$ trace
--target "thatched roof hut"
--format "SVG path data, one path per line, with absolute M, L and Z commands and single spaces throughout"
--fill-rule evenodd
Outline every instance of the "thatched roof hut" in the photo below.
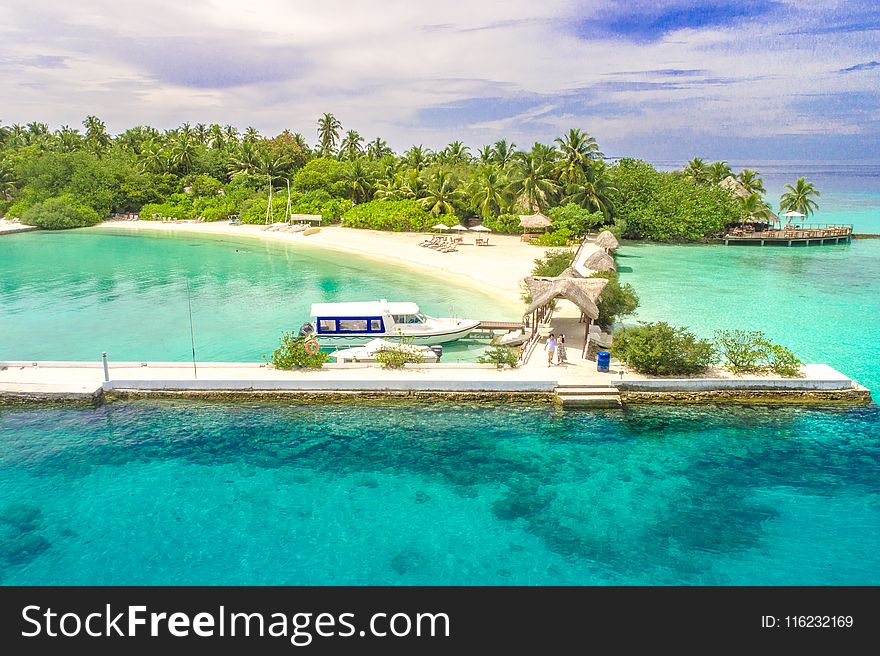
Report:
M 610 231 L 606 230 L 599 233 L 595 241 L 595 244 L 606 251 L 616 250 L 619 246 L 619 243 L 615 236 Z
M 552 225 L 552 222 L 550 218 L 540 213 L 536 213 L 532 215 L 519 215 L 520 225 L 523 229 L 530 230 L 540 229 L 544 230 Z
M 598 318 L 599 314 L 596 304 L 608 281 L 602 278 L 562 278 L 528 277 L 524 281 L 531 295 L 532 301 L 524 313 L 528 314 L 539 308 L 547 305 L 557 298 L 565 298 L 573 303 L 587 316 L 592 319 Z
M 614 258 L 606 252 L 599 250 L 597 250 L 586 258 L 583 263 L 583 267 L 598 272 L 616 270 L 616 266 Z
M 735 196 L 744 197 L 749 197 L 751 194 L 739 180 L 732 176 L 728 176 L 720 182 L 720 186 L 725 188 L 732 192 Z

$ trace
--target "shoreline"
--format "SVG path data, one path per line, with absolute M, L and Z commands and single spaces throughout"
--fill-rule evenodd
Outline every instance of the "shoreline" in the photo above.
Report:
M 247 224 L 231 225 L 225 222 L 194 223 L 138 221 L 109 221 L 81 230 L 137 233 L 141 232 L 194 235 L 294 244 L 308 249 L 327 250 L 355 255 L 366 259 L 402 267 L 448 281 L 458 282 L 481 291 L 500 295 L 504 301 L 521 313 L 523 309 L 521 279 L 531 274 L 534 259 L 542 257 L 548 249 L 523 243 L 517 236 L 490 234 L 490 247 L 478 247 L 473 244 L 473 236 L 466 233 L 457 253 L 443 253 L 417 245 L 431 233 L 390 232 L 330 226 L 321 228 L 319 233 L 308 235 L 264 230 L 264 226 Z

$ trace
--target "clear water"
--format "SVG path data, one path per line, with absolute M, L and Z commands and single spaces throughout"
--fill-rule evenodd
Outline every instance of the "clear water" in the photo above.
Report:
M 0 409 L 0 578 L 4 584 L 603 584 L 880 584 L 880 409 L 692 408 L 630 408 L 623 412 L 557 412 L 549 407 L 435 404 L 318 406 L 136 402 L 85 408 Z M 363 284 L 364 264 L 345 257 L 335 267 L 303 264 L 298 253 L 256 252 L 236 260 L 236 246 L 136 239 L 111 266 L 105 244 L 85 255 L 57 248 L 32 251 L 13 267 L 0 255 L 3 306 L 0 315 L 0 358 L 7 357 L 7 335 L 40 353 L 45 335 L 88 354 L 113 337 L 121 350 L 156 346 L 185 359 L 185 278 L 199 280 L 201 299 L 214 298 L 211 310 L 194 307 L 202 340 L 213 328 L 217 360 L 259 352 L 281 325 L 299 321 L 299 288 L 334 294 Z M 619 260 L 624 278 L 635 284 L 643 300 L 640 317 L 688 325 L 708 336 L 718 326 L 763 329 L 807 359 L 826 362 L 880 390 L 880 362 L 876 342 L 880 327 L 880 241 L 856 241 L 852 245 L 809 249 L 642 246 L 626 244 Z M 880 210 L 880 190 L 872 177 L 860 185 L 846 170 L 824 188 L 821 222 L 850 222 L 868 233 Z M 401 271 L 394 288 L 431 289 L 440 304 L 472 297 L 450 285 L 414 279 Z M 118 319 L 106 326 L 83 318 L 109 306 Z M 157 318 L 166 306 L 180 316 L 163 324 Z M 132 289 L 149 306 L 126 305 Z M 10 244 L 35 235 L 0 239 L 0 254 Z M 858 220 L 847 207 L 867 207 Z M 805 174 L 792 167 L 785 180 Z
M 425 312 L 438 316 L 463 316 L 477 312 L 479 319 L 515 319 L 521 308 L 450 280 L 413 273 L 409 270 L 335 252 L 281 243 L 266 243 L 259 240 L 177 235 L 135 235 L 122 231 L 118 234 L 73 231 L 62 233 L 28 233 L 0 238 L 0 360 L 99 360 L 103 350 L 115 361 L 183 361 L 191 359 L 188 294 L 190 285 L 197 356 L 200 361 L 256 361 L 276 348 L 281 331 L 296 330 L 308 319 L 311 303 L 386 299 L 418 302 Z M 486 345 L 473 339 L 443 347 L 445 361 L 474 360 Z
M 5 410 L 0 417 L 0 577 L 11 584 L 880 584 L 880 444 L 877 407 L 839 411 L 644 408 L 618 412 L 554 412 L 549 407 L 413 405 L 351 406 L 227 405 L 137 401 L 87 409 Z

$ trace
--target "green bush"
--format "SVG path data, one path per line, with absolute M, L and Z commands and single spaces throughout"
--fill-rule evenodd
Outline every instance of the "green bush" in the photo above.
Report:
M 479 363 L 495 364 L 499 369 L 505 366 L 514 367 L 518 365 L 518 357 L 514 350 L 508 347 L 499 345 L 488 350 L 477 359 Z
M 348 210 L 343 216 L 342 225 L 346 227 L 396 231 L 421 231 L 427 229 L 436 222 L 436 218 L 429 215 L 418 201 L 409 199 L 407 200 L 388 200 L 372 201 L 355 206 Z
M 801 375 L 800 367 L 802 363 L 791 351 L 770 341 L 762 331 L 725 330 L 716 332 L 716 345 L 728 369 L 735 373 L 763 373 L 772 372 L 785 377 L 797 377 Z
M 642 323 L 638 327 L 622 328 L 614 333 L 612 351 L 613 356 L 643 374 L 664 376 L 697 374 L 703 372 L 716 361 L 717 356 L 714 348 L 710 342 L 696 338 L 690 331 L 682 327 L 674 327 L 664 322 Z
M 380 363 L 384 368 L 396 369 L 403 368 L 405 364 L 411 363 L 416 364 L 421 364 L 425 361 L 422 353 L 411 348 L 414 340 L 412 337 L 405 337 L 398 331 L 400 336 L 398 341 L 392 345 L 378 351 L 375 356 L 376 362 Z
M 337 160 L 328 158 L 318 158 L 309 162 L 295 173 L 291 183 L 292 191 L 303 193 L 314 191 L 323 190 L 333 197 L 344 198 L 348 196 L 348 188 L 345 178 L 348 168 L 346 164 Z
M 532 271 L 533 276 L 546 277 L 554 277 L 560 275 L 564 270 L 570 266 L 574 258 L 575 252 L 568 250 L 554 250 L 552 251 L 547 251 L 543 257 L 534 259 L 535 266 Z
M 600 326 L 609 327 L 621 318 L 633 314 L 639 306 L 639 298 L 632 285 L 619 282 L 619 277 L 616 271 L 592 273 L 591 278 L 604 278 L 608 281 L 597 304 L 599 315 L 597 322 Z
M 52 198 L 36 204 L 23 213 L 21 217 L 21 223 L 46 229 L 63 229 L 84 227 L 95 225 L 102 219 L 94 209 L 78 202 L 72 197 L 68 195 Z
M 605 222 L 605 218 L 602 212 L 592 212 L 583 208 L 575 203 L 569 203 L 563 206 L 555 207 L 548 212 L 548 216 L 552 219 L 554 229 L 557 231 L 564 228 L 569 230 L 574 236 L 581 237 L 589 232 L 602 226 Z
M 530 242 L 535 245 L 548 247 L 561 246 L 566 246 L 570 244 L 574 238 L 574 234 L 569 228 L 560 228 L 560 229 L 542 234 Z
M 306 350 L 306 342 L 313 340 L 313 338 L 296 335 L 294 332 L 286 332 L 282 334 L 279 347 L 273 352 L 270 358 L 263 356 L 265 360 L 269 361 L 278 369 L 288 369 L 299 368 L 312 369 L 321 368 L 324 363 L 328 362 L 330 358 L 328 354 L 320 350 L 313 355 Z
M 493 217 L 485 218 L 481 224 L 497 233 L 504 234 L 522 234 L 519 216 L 514 214 L 503 214 Z

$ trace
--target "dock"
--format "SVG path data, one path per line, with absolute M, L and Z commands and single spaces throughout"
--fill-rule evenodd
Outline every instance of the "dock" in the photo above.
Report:
M 477 338 L 483 338 L 490 339 L 498 333 L 507 333 L 513 331 L 525 330 L 523 321 L 480 321 L 477 327 L 471 332 L 470 336 Z
M 724 245 L 784 245 L 789 247 L 799 245 L 809 246 L 813 244 L 818 245 L 847 243 L 853 238 L 853 225 L 826 225 L 812 224 L 803 226 L 772 230 L 755 231 L 742 228 L 733 229 L 723 237 Z

